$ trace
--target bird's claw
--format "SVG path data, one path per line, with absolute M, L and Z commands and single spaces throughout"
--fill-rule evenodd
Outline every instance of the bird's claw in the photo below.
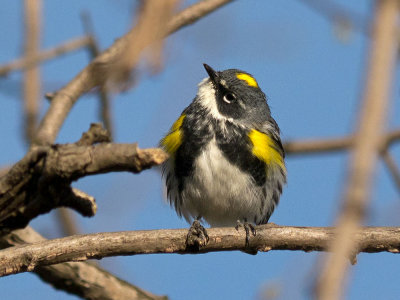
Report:
M 245 245 L 247 249 L 249 247 L 250 237 L 250 231 L 253 236 L 256 236 L 256 230 L 255 226 L 250 223 L 249 223 L 246 221 L 243 222 L 243 223 L 238 220 L 236 225 L 235 228 L 238 232 L 240 227 L 244 227 L 246 235 L 246 243 Z
M 186 246 L 193 249 L 194 248 L 198 250 L 199 249 L 207 244 L 209 240 L 209 237 L 206 229 L 202 226 L 198 220 L 195 220 L 189 229 L 186 240 Z

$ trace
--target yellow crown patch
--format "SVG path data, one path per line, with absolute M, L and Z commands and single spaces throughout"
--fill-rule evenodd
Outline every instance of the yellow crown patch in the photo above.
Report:
M 239 80 L 243 80 L 244 81 L 250 86 L 254 87 L 258 87 L 258 85 L 256 81 L 253 77 L 248 74 L 244 73 L 237 73 L 236 76 Z

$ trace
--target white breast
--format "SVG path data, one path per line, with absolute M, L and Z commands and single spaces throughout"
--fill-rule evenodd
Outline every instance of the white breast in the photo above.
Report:
M 185 187 L 181 195 L 182 204 L 180 208 L 182 213 L 189 222 L 194 218 L 201 216 L 212 226 L 231 226 L 235 225 L 237 220 L 243 221 L 245 217 L 252 223 L 256 215 L 261 215 L 260 210 L 267 208 L 273 204 L 271 200 L 267 201 L 262 191 L 265 187 L 257 187 L 250 176 L 228 161 L 217 147 L 215 139 L 211 140 L 202 153 L 195 161 L 195 171 L 191 177 L 185 179 Z

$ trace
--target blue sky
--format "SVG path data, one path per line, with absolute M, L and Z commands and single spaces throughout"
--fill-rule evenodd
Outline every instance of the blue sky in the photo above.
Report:
M 253 74 L 268 97 L 273 115 L 281 127 L 283 140 L 341 136 L 351 133 L 356 124 L 366 67 L 368 38 L 353 31 L 346 43 L 337 38 L 332 24 L 298 0 L 280 0 L 262 1 L 250 0 L 234 2 L 168 38 L 165 51 L 165 68 L 158 75 L 143 74 L 139 84 L 130 91 L 114 96 L 112 103 L 116 142 L 128 143 L 137 141 L 141 147 L 154 147 L 195 95 L 198 82 L 207 75 L 201 64 L 206 63 L 218 70 L 238 68 Z M 242 253 L 212 253 L 200 255 L 148 255 L 104 259 L 100 263 L 107 269 L 124 279 L 157 294 L 166 294 L 172 299 L 256 299 L 269 287 L 277 291 L 281 299 L 308 299 L 321 255 L 314 253 L 273 251 L 252 256 Z M 76 182 L 75 186 L 96 197 L 99 209 L 96 217 L 86 218 L 74 214 L 82 232 L 94 232 L 188 227 L 163 200 L 160 173 L 155 169 L 136 175 L 121 173 L 92 176 Z M 287 157 L 288 179 L 280 204 L 269 221 L 283 225 L 310 226 L 328 226 L 333 224 L 339 209 L 348 159 L 345 153 Z M 80 15 L 83 10 L 90 13 L 102 50 L 127 31 L 132 21 L 133 4 L 126 0 L 114 1 L 106 0 L 76 1 L 44 0 L 44 11 L 42 47 L 47 48 L 83 34 Z M 392 254 L 359 254 L 357 266 L 351 267 L 349 286 L 347 299 L 398 299 L 400 295 L 398 276 L 399 256 Z M 0 148 L 0 166 L 12 164 L 24 155 L 26 148 L 23 138 L 22 107 L 20 87 L 21 72 L 0 80 L 0 135 L 3 142 Z M 379 162 L 366 224 L 378 226 L 400 226 L 400 197 L 384 165 Z M 22 54 L 22 1 L 5 1 L 0 12 L 0 65 Z M 32 275 L 26 273 L 0 279 L 1 299 L 72 299 L 77 298 L 55 290 Z M 73 78 L 88 62 L 89 54 L 82 50 L 42 65 L 43 93 L 56 90 Z M 59 143 L 76 141 L 92 122 L 98 121 L 98 100 L 93 94 L 80 99 L 71 111 L 57 139 Z M 31 225 L 49 239 L 60 235 L 54 212 L 34 220 Z M 400 126 L 399 87 L 397 83 L 393 89 L 392 106 L 387 127 L 392 129 Z M 372 1 L 337 1 L 368 19 L 371 15 Z M 400 149 L 399 145 L 392 147 L 391 152 L 400 165 Z M 41 113 L 49 106 L 43 99 Z

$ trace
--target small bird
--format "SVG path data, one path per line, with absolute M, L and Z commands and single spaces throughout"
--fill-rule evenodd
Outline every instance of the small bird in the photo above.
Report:
M 265 94 L 261 90 L 253 76 L 246 72 L 235 69 L 216 71 L 206 64 L 203 65 L 209 76 L 200 82 L 196 97 L 175 122 L 168 133 L 159 143 L 169 155 L 169 159 L 163 164 L 163 176 L 165 180 L 169 203 L 174 206 L 178 215 L 183 217 L 190 223 L 194 221 L 188 233 L 197 235 L 200 240 L 196 242 L 200 247 L 208 242 L 207 232 L 199 221 L 203 219 L 212 226 L 244 226 L 246 233 L 246 246 L 249 242 L 249 231 L 256 235 L 254 225 L 266 224 L 279 201 L 283 186 L 286 182 L 286 169 L 284 161 L 285 153 L 280 138 L 280 130 L 270 111 Z

